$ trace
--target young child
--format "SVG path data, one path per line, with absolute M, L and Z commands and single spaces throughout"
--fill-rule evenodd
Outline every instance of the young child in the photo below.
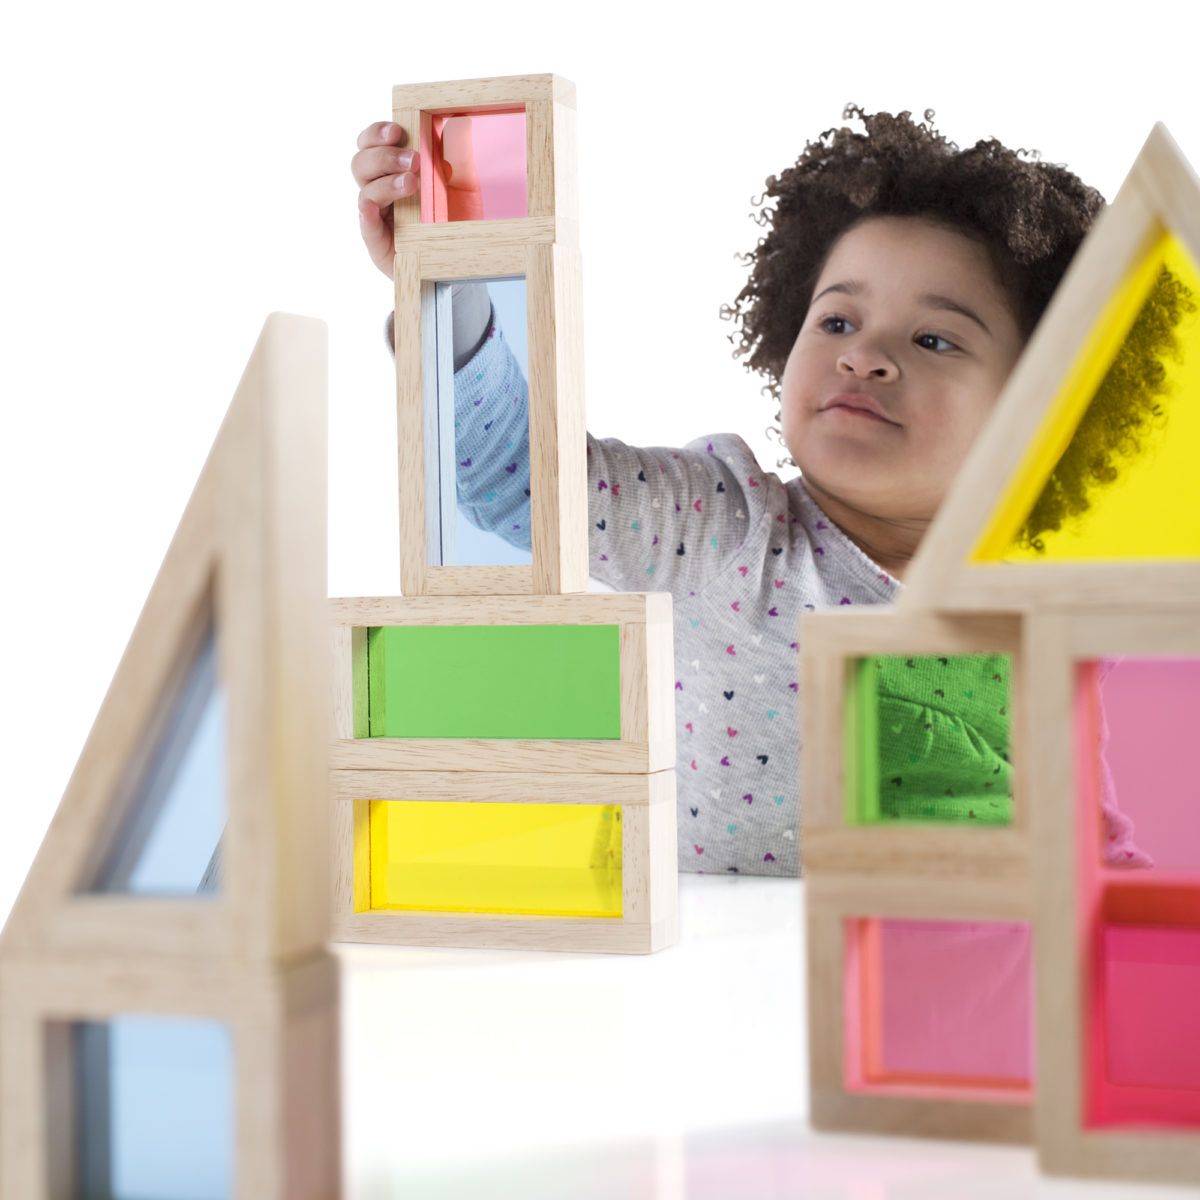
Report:
M 670 590 L 674 599 L 680 870 L 791 876 L 799 875 L 797 623 L 801 610 L 893 602 L 922 537 L 1076 250 L 1104 205 L 1103 197 L 1061 166 L 1023 157 L 991 138 L 963 151 L 923 121 L 848 107 L 843 119 L 861 118 L 866 132 L 835 128 L 807 145 L 793 167 L 767 180 L 769 232 L 748 256 L 751 278 L 724 315 L 741 323 L 736 355 L 768 379 L 789 460 L 802 474 L 786 482 L 761 467 L 741 437 L 716 432 L 675 448 L 641 448 L 587 435 L 591 575 L 622 591 Z M 480 525 L 528 547 L 528 495 L 520 486 L 506 487 L 494 447 L 524 436 L 526 386 L 480 281 L 454 285 L 456 446 L 485 472 L 476 483 L 460 475 L 460 500 Z M 1105 480 L 1109 454 L 1155 405 L 1150 386 L 1097 399 L 1021 536 L 1036 546 L 1038 535 L 1087 507 L 1086 490 Z M 392 202 L 416 191 L 421 163 L 398 126 L 381 122 L 362 131 L 353 161 L 362 233 L 373 260 L 390 279 L 393 273 Z M 1115 866 L 1148 864 L 1109 792 L 1102 800 L 1107 861 Z M 1006 792 L 1009 766 L 995 733 L 956 712 L 957 737 L 934 749 L 941 759 L 963 747 L 989 743 Z M 1124 372 L 1153 372 L 1149 358 Z M 969 819 L 965 806 L 948 819 Z

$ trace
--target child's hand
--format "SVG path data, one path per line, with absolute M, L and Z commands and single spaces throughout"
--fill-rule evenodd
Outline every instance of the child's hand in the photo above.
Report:
M 358 151 L 351 161 L 352 174 L 360 187 L 358 203 L 362 236 L 373 261 L 391 279 L 394 271 L 394 237 L 393 202 L 416 193 L 419 188 L 420 159 L 417 150 L 406 147 L 408 132 L 393 122 L 380 122 L 367 127 L 358 137 Z M 441 157 L 448 217 L 451 221 L 483 218 L 482 194 L 475 161 L 471 116 L 454 116 L 446 119 L 442 129 Z
M 408 139 L 406 130 L 393 122 L 377 122 L 364 129 L 358 138 L 358 151 L 351 160 L 352 173 L 360 188 L 358 203 L 361 233 L 373 262 L 391 280 L 394 273 L 393 202 L 416 193 L 419 187 L 419 154 L 415 149 L 405 148 Z

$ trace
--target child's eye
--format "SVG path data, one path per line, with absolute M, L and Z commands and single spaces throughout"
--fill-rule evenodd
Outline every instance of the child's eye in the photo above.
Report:
M 924 344 L 926 339 L 931 339 L 935 342 L 941 342 L 946 347 L 950 349 L 957 349 L 958 347 L 947 339 L 938 335 L 931 333 L 918 334 L 916 340 L 919 344 Z M 924 345 L 925 348 L 938 352 L 938 347 L 934 345 Z
M 828 333 L 840 333 L 845 332 L 845 328 L 837 329 L 831 329 L 827 327 L 832 323 L 838 324 L 844 327 L 852 324 L 845 318 L 840 316 L 832 315 L 821 320 L 817 327 Z

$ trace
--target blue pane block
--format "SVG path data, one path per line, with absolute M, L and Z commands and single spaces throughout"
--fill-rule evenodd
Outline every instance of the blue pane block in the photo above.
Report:
M 484 398 L 485 409 L 477 411 L 467 396 L 476 379 L 465 367 L 449 387 L 439 382 L 436 444 L 428 443 L 426 468 L 431 480 L 438 479 L 438 501 L 428 505 L 429 562 L 434 565 L 479 566 L 510 566 L 531 564 L 531 493 L 529 449 L 527 311 L 526 281 L 523 277 L 481 279 L 486 285 L 499 335 L 507 345 L 513 362 L 512 397 L 501 404 Z M 438 325 L 439 344 L 452 338 L 452 320 Z M 451 282 L 437 285 L 452 293 Z
M 85 1200 L 229 1200 L 234 1194 L 234 1101 L 232 1048 L 226 1027 L 206 1020 L 123 1017 L 104 1023 L 85 1023 L 77 1026 L 79 1189 Z

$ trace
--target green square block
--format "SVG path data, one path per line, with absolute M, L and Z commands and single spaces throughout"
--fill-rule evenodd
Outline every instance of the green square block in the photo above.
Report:
M 400 738 L 620 739 L 620 682 L 619 625 L 482 625 L 478 626 L 393 626 L 368 629 L 367 676 L 367 736 Z

